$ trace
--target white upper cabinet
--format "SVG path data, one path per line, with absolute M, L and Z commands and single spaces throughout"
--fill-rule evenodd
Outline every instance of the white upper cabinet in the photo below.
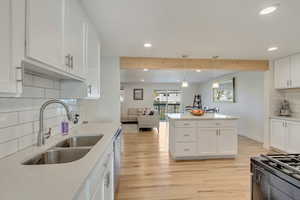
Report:
M 278 89 L 282 89 L 289 88 L 290 80 L 290 57 L 286 57 L 288 58 L 283 58 L 275 61 L 274 66 L 274 78 L 275 88 Z
M 86 98 L 95 98 L 95 99 L 100 97 L 100 61 L 101 55 L 100 48 L 101 48 L 97 33 L 92 26 L 89 26 L 88 33 L 87 54 L 87 77 L 88 97 Z
M 0 22 L 1 26 L 0 37 L 0 66 L 1 70 L 0 77 L 0 93 L 11 94 L 15 94 L 19 93 L 22 85 L 21 82 L 22 77 L 21 60 L 20 56 L 24 56 L 24 49 L 18 45 L 20 44 L 24 44 L 24 36 L 25 32 L 24 27 L 25 19 L 22 24 L 22 19 L 24 19 L 25 11 L 25 2 L 21 0 L 20 1 L 12 0 L 1 0 L 0 5 Z M 19 21 L 21 18 L 21 22 Z
M 300 88 L 300 54 L 296 54 L 291 56 L 276 60 L 274 63 L 274 80 L 275 88 L 278 89 L 299 88 Z
M 294 88 L 300 88 L 300 54 L 296 54 L 296 55 L 291 56 L 291 73 L 290 71 L 291 79 L 291 87 Z
M 64 44 L 64 26 L 65 0 L 27 0 L 27 33 L 26 56 L 34 60 L 51 66 L 65 71 L 65 67 Z
M 66 9 L 65 43 L 65 53 L 67 57 L 66 59 L 69 59 L 68 66 L 67 70 L 74 75 L 81 77 L 86 77 L 86 47 L 87 43 L 86 39 L 87 29 L 87 23 L 81 6 L 78 0 L 66 0 Z

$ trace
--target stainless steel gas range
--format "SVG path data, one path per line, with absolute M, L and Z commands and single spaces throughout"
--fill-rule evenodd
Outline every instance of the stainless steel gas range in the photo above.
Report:
M 252 185 L 252 200 L 300 200 L 300 154 L 270 154 L 266 155 L 263 155 L 256 157 L 251 158 Z

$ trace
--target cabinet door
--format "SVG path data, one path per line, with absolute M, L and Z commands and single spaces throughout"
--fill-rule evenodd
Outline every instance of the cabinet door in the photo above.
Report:
M 289 153 L 300 153 L 300 144 L 299 146 L 300 136 L 299 132 L 300 128 L 300 123 L 292 122 L 287 122 L 287 127 L 286 144 L 286 151 Z
M 217 130 L 219 129 L 211 128 L 199 128 L 198 131 L 198 153 L 201 155 L 216 155 L 217 153 Z
M 16 83 L 16 78 L 15 76 L 16 72 L 16 68 L 17 66 L 14 67 L 12 63 L 12 28 L 12 1 L 10 0 L 1 0 L 0 5 L 0 22 L 1 26 L 0 37 L 0 66 L 1 70 L 0 77 L 0 92 L 7 93 L 15 93 L 17 92 Z
M 299 88 L 300 86 L 300 54 L 295 55 L 291 56 L 291 87 L 294 88 Z
M 65 70 L 64 59 L 64 51 L 63 47 L 64 41 L 64 18 L 65 0 L 27 0 L 27 41 L 26 56 L 32 59 L 55 67 L 60 69 Z
M 237 130 L 235 129 L 231 129 L 221 128 L 220 130 L 219 128 L 218 143 L 218 153 L 221 154 L 228 155 L 232 155 L 237 154 Z
M 271 120 L 271 146 L 277 148 L 277 149 L 285 151 L 285 132 L 286 128 L 285 127 L 285 121 L 281 120 Z
M 88 29 L 88 34 L 87 55 L 87 77 L 88 93 L 88 97 L 91 98 L 99 98 L 100 96 L 100 43 L 98 38 L 97 33 L 91 25 L 90 25 Z
M 106 174 L 105 171 L 104 171 L 101 177 L 100 183 L 97 186 L 95 194 L 92 196 L 92 200 L 105 200 L 105 195 L 104 191 L 105 185 L 105 178 Z
M 281 59 L 275 61 L 274 72 L 274 80 L 275 88 L 278 89 L 282 89 L 287 88 L 289 87 L 290 73 L 290 57 L 285 58 Z
M 86 62 L 85 58 L 86 54 L 86 37 L 87 25 L 85 19 L 83 10 L 81 6 L 77 0 L 66 0 L 66 23 L 65 40 L 66 44 L 65 49 L 65 54 L 70 56 L 70 65 L 67 70 L 74 75 L 81 77 L 85 77 L 86 69 Z

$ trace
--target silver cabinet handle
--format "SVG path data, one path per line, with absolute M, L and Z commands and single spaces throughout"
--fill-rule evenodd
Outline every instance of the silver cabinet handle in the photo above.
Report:
M 90 85 L 92 84 L 88 85 L 88 93 L 91 97 L 92 93 L 92 85 Z
M 191 136 L 188 134 L 184 134 L 185 137 Z
M 184 125 L 191 125 L 188 123 L 184 123 Z
M 74 58 L 75 57 L 71 56 L 70 61 L 70 66 L 72 70 L 74 66 Z
M 185 148 L 184 151 L 186 152 L 191 150 L 189 148 Z
M 24 68 L 22 67 L 16 67 L 17 71 L 16 81 L 19 82 L 21 82 L 23 85 L 24 77 Z
M 70 54 L 69 54 L 65 56 L 65 65 L 68 67 L 70 67 Z
M 109 188 L 110 184 L 110 178 L 111 176 L 109 171 L 106 175 L 105 180 L 105 187 L 108 188 Z

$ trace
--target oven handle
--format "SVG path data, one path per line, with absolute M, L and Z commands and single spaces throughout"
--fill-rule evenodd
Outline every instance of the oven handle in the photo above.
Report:
M 266 171 L 262 168 L 258 167 L 255 167 L 255 180 L 256 184 L 260 184 L 259 185 L 261 184 L 261 180 L 263 176 L 265 176 Z

